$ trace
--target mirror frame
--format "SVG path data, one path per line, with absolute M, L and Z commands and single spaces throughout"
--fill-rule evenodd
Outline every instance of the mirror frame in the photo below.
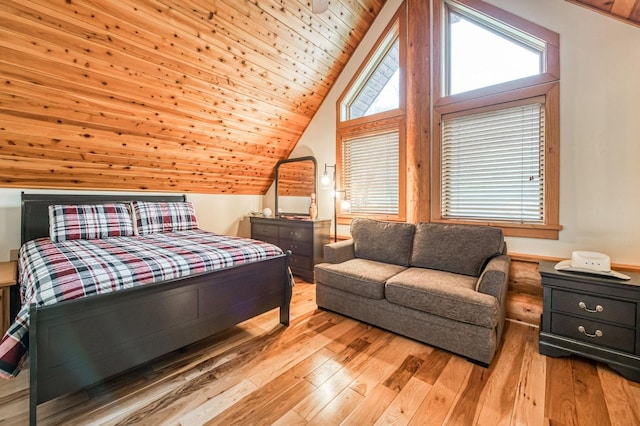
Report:
M 280 167 L 288 163 L 306 161 L 312 161 L 313 167 L 313 192 L 316 193 L 316 205 L 317 203 L 317 162 L 314 156 L 305 156 L 301 157 L 288 159 L 278 161 L 275 168 L 275 210 L 274 215 L 275 217 L 284 216 L 310 216 L 308 211 L 303 213 L 297 212 L 279 212 L 278 207 L 278 203 L 279 171 Z

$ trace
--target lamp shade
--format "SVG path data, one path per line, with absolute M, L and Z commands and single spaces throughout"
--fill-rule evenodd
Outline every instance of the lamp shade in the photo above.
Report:
M 322 189 L 328 189 L 331 187 L 331 183 L 332 179 L 330 175 L 329 174 L 325 172 L 326 173 L 323 173 L 320 180 L 320 184 Z

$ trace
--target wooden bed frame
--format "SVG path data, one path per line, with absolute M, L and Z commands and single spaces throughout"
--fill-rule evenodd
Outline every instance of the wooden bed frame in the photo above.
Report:
M 116 292 L 67 301 L 44 307 L 31 306 L 29 331 L 30 393 L 30 425 L 37 422 L 37 405 L 62 395 L 79 390 L 190 344 L 272 309 L 280 307 L 280 324 L 288 325 L 292 289 L 288 271 L 289 253 L 271 259 L 177 279 L 121 290 Z M 48 204 L 96 204 L 108 202 L 128 202 L 134 200 L 157 201 L 184 201 L 185 196 L 84 195 L 22 194 L 22 242 L 48 235 Z

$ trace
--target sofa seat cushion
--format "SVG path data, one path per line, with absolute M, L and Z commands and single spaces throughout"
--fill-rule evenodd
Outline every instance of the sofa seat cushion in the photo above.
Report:
M 386 281 L 385 296 L 389 302 L 454 320 L 485 327 L 492 328 L 496 326 L 500 318 L 500 307 L 496 298 L 486 294 L 480 293 L 475 290 L 477 278 L 443 271 L 411 267 Z
M 315 266 L 315 281 L 328 286 L 371 299 L 383 299 L 385 283 L 391 277 L 403 271 L 407 267 L 364 259 L 356 258 L 337 264 L 322 263 Z

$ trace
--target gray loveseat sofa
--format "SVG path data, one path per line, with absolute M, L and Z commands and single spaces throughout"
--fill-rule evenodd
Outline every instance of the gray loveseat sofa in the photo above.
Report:
M 429 223 L 412 224 L 357 218 L 351 224 L 352 239 L 326 245 L 324 251 L 325 262 L 315 266 L 316 298 L 319 308 L 330 310 L 458 354 L 484 366 L 489 365 L 500 343 L 505 319 L 505 308 L 510 260 L 506 253 L 506 246 L 501 229 L 491 227 Z

